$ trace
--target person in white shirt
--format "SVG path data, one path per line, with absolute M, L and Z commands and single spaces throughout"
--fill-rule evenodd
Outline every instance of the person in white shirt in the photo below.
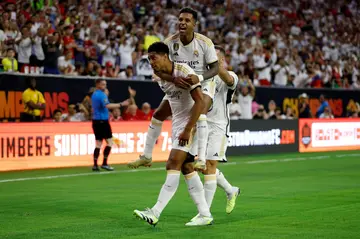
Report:
M 61 73 L 66 75 L 70 75 L 74 73 L 75 69 L 75 67 L 72 63 L 72 53 L 71 51 L 67 51 L 66 55 L 58 58 L 58 67 Z
M 263 53 L 263 49 L 259 46 L 255 49 L 253 57 L 255 69 L 257 70 L 258 74 L 258 75 L 257 79 L 260 85 L 271 85 L 270 81 L 271 79 L 271 65 L 272 61 L 270 59 L 267 63 L 265 60 L 265 54 Z
M 45 57 L 42 45 L 43 39 L 45 35 L 45 31 L 43 28 L 39 28 L 36 36 L 34 37 L 33 42 L 33 54 L 36 56 L 37 60 L 37 65 L 39 66 L 43 66 L 43 62 L 45 59 Z
M 135 46 L 136 42 L 127 34 L 129 36 L 125 36 L 121 39 L 121 43 L 119 47 L 120 61 L 120 71 L 123 71 L 127 68 L 125 67 L 131 66 L 133 65 L 132 58 L 132 54 L 135 50 Z
M 100 53 L 101 53 L 103 57 L 102 62 L 102 66 L 105 67 L 106 63 L 110 61 L 114 67 L 116 64 L 116 59 L 119 55 L 119 52 L 117 47 L 116 44 L 115 38 L 111 38 L 109 43 L 106 42 L 100 43 L 98 45 L 100 49 Z
M 232 102 L 232 104 L 230 104 L 230 119 L 233 120 L 239 120 L 241 117 L 241 107 L 239 103 L 238 102 L 237 97 L 233 97 Z
M 244 81 L 246 82 L 240 82 L 241 86 L 240 90 L 240 94 L 238 96 L 238 102 L 240 106 L 241 110 L 240 109 L 241 113 L 240 119 L 252 119 L 252 102 L 255 96 L 255 88 L 250 79 L 248 78 Z
M 275 73 L 275 77 L 274 84 L 277 86 L 286 86 L 287 84 L 289 72 L 290 70 L 286 63 L 284 59 L 279 59 L 279 62 L 273 68 L 273 69 Z
M 76 109 L 76 105 L 74 104 L 70 104 L 68 107 L 68 113 L 66 113 L 62 114 L 61 118 L 63 122 L 82 122 L 87 121 L 89 114 L 89 113 L 85 107 L 81 104 L 78 105 L 79 109 L 80 112 L 77 112 Z
M 23 26 L 22 33 L 16 40 L 18 52 L 18 59 L 19 67 L 20 71 L 22 67 L 24 64 L 29 64 L 30 62 L 30 58 L 32 51 L 32 41 L 30 37 L 30 32 L 28 28 Z
M 325 107 L 324 112 L 321 114 L 320 114 L 319 118 L 322 119 L 334 119 L 333 113 L 332 115 L 330 108 L 329 107 Z

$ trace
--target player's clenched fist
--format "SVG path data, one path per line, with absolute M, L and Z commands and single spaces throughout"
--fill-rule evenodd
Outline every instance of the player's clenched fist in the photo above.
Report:
M 185 80 L 191 85 L 195 85 L 195 84 L 199 83 L 199 79 L 197 75 L 189 74 L 186 78 Z
M 186 146 L 189 142 L 190 137 L 191 133 L 191 130 L 189 130 L 185 129 L 179 136 L 179 145 L 182 146 Z

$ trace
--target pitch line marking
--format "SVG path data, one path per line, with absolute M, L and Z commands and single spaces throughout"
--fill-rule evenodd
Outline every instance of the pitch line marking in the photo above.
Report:
M 18 182 L 21 181 L 39 180 L 54 179 L 61 178 L 78 177 L 83 176 L 104 175 L 108 174 L 131 173 L 141 172 L 156 171 L 160 171 L 165 169 L 162 167 L 155 167 L 157 168 L 134 169 L 130 170 L 114 171 L 110 172 L 90 173 L 68 174 L 64 175 L 56 175 L 50 176 L 32 177 L 20 178 L 8 179 L 0 180 L 0 183 Z M 224 166 L 228 165 L 251 164 L 275 163 L 286 162 L 298 161 L 311 160 L 315 160 L 328 159 L 333 157 L 337 158 L 348 157 L 359 157 L 360 154 L 340 154 L 342 155 L 324 156 L 299 157 L 295 158 L 274 159 L 266 160 L 258 160 L 239 162 L 232 162 L 221 164 Z

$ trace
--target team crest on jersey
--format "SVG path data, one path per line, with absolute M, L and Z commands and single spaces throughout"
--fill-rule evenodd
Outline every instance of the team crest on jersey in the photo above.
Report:
M 194 54 L 197 58 L 199 56 L 199 52 L 196 50 L 194 50 Z
M 178 43 L 174 43 L 173 47 L 174 51 L 178 51 L 179 49 L 179 44 Z

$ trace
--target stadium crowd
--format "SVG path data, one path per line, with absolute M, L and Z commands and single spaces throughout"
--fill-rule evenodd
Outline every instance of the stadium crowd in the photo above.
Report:
M 146 51 L 150 44 L 159 41 L 176 32 L 178 10 L 185 5 L 190 6 L 199 11 L 200 20 L 196 30 L 210 38 L 216 43 L 226 46 L 228 67 L 240 75 L 242 79 L 249 77 L 255 85 L 271 85 L 293 87 L 309 87 L 360 88 L 359 76 L 360 13 L 356 1 L 347 0 L 337 1 L 311 0 L 269 0 L 265 1 L 245 0 L 208 0 L 194 1 L 166 0 L 149 1 L 111 0 L 4 0 L 0 6 L 1 21 L 0 40 L 0 54 L 3 70 L 36 73 L 112 77 L 120 79 L 129 79 L 139 77 L 151 78 L 152 72 L 146 56 Z

